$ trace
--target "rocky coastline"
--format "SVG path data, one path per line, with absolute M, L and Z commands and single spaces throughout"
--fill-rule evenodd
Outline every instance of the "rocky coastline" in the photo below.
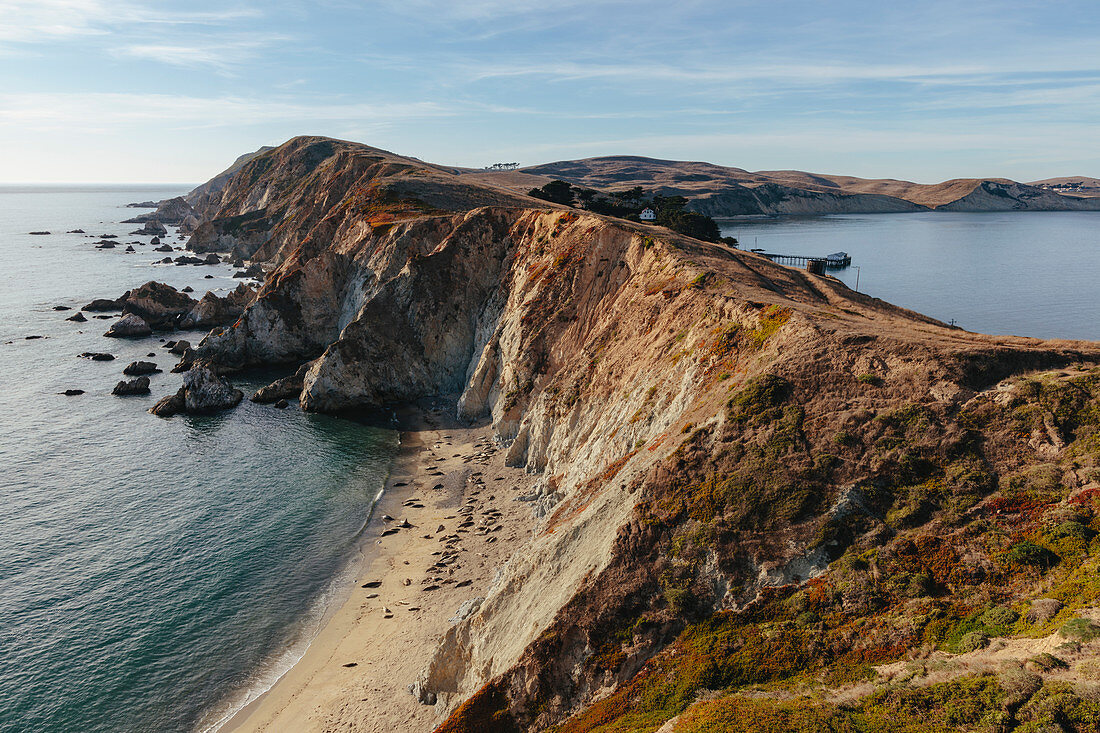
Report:
M 594 730 L 606 725 L 665 731 L 751 702 L 743 693 L 757 685 L 831 701 L 847 694 L 862 715 L 879 715 L 872 703 L 935 683 L 891 667 L 922 653 L 938 655 L 944 685 L 1007 684 L 981 676 L 983 648 L 1023 648 L 1015 637 L 1064 637 L 1099 613 L 1100 590 L 1073 597 L 1069 589 L 1100 531 L 1100 457 L 1091 446 L 1100 427 L 1100 344 L 976 335 L 852 291 L 833 278 L 785 268 L 757 255 L 537 200 L 417 160 L 326 138 L 299 138 L 243 162 L 191 199 L 196 219 L 187 247 L 264 271 L 261 288 L 216 302 L 167 291 L 154 281 L 98 308 L 114 307 L 153 330 L 220 320 L 202 340 L 181 350 L 182 389 L 158 403 L 161 413 L 231 408 L 244 397 L 225 380 L 238 372 L 277 365 L 294 372 L 252 395 L 261 404 L 298 400 L 303 410 L 338 414 L 386 411 L 431 402 L 425 421 L 409 418 L 403 438 L 412 458 L 399 463 L 368 536 L 376 543 L 362 582 L 300 666 L 234 725 L 243 730 L 476 731 Z M 1017 655 L 1004 662 L 1030 680 L 1027 700 L 1085 681 Z M 1089 663 L 1100 651 L 1086 642 L 1058 651 L 1065 670 Z M 1018 725 L 1030 721 L 1030 707 L 990 702 Z M 1089 692 L 1079 685 L 1065 705 L 1086 705 Z M 1049 597 L 1060 593 L 1056 615 L 1039 614 Z M 828 715 L 856 715 L 835 705 Z

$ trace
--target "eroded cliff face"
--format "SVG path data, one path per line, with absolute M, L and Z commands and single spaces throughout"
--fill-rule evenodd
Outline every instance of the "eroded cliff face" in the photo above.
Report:
M 837 193 L 794 188 L 774 183 L 765 183 L 754 187 L 730 186 L 722 191 L 692 198 L 689 207 L 694 211 L 713 217 L 728 217 L 750 215 L 813 215 L 867 213 L 902 213 L 928 210 L 923 206 L 900 198 L 877 194 L 851 193 Z
M 275 152 L 289 157 L 286 170 L 254 159 L 227 185 L 217 215 L 269 217 L 261 256 L 275 266 L 255 301 L 232 327 L 214 330 L 196 350 L 227 370 L 271 363 L 309 364 L 301 384 L 304 409 L 338 412 L 445 394 L 464 419 L 490 421 L 511 462 L 541 476 L 532 504 L 539 524 L 530 544 L 502 567 L 484 599 L 450 630 L 418 682 L 435 696 L 445 731 L 538 730 L 570 718 L 570 730 L 590 730 L 633 713 L 630 690 L 673 668 L 684 637 L 702 624 L 750 627 L 761 608 L 833 573 L 829 563 L 872 547 L 900 557 L 899 542 L 954 513 L 946 526 L 965 533 L 964 515 L 995 493 L 998 479 L 1034 462 L 1017 441 L 1059 459 L 1071 441 L 1037 428 L 1025 437 L 1006 429 L 983 439 L 966 418 L 996 384 L 1042 368 L 1092 368 L 1100 357 L 1096 345 L 985 337 L 964 332 L 855 293 L 832 278 L 809 276 L 758 257 L 647 228 L 565 210 L 486 205 L 450 212 L 479 197 L 493 205 L 501 193 L 465 188 L 459 197 L 438 170 L 410 183 L 414 198 L 386 185 L 418 178 L 399 162 L 364 151 L 314 151 L 310 143 Z M 686 708 L 703 688 L 736 689 L 737 676 L 716 674 L 683 683 L 677 705 L 646 711 L 649 731 Z M 994 561 L 970 539 L 959 538 L 979 569 Z M 858 593 L 848 603 L 870 617 L 883 609 Z M 852 635 L 829 641 L 836 655 L 862 642 Z M 709 647 L 702 662 L 724 670 L 728 660 Z M 390 191 L 362 202 L 354 190 Z

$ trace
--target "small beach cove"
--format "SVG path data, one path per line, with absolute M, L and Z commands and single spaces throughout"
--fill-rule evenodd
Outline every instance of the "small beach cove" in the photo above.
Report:
M 296 664 L 274 686 L 219 729 L 223 732 L 294 730 L 299 731 L 325 730 L 336 718 L 356 731 L 430 730 L 442 722 L 431 699 L 420 700 L 408 689 L 430 662 L 440 640 L 460 612 L 478 602 L 509 555 L 530 536 L 530 504 L 515 500 L 527 492 L 533 477 L 521 469 L 506 467 L 488 426 L 462 425 L 442 404 L 431 409 L 406 408 L 401 413 L 402 445 L 363 541 L 360 569 L 344 600 Z

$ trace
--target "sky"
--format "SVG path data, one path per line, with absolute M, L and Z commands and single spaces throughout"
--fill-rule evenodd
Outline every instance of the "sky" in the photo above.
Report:
M 479 167 L 498 162 L 537 163 L 615 153 L 711 162 L 754 170 L 787 169 L 932 182 L 958 177 L 999 176 L 1028 181 L 1059 175 L 1100 175 L 1100 5 L 1094 0 L 970 0 L 898 2 L 839 0 L 630 0 L 194 0 L 187 2 L 108 0 L 0 0 L 0 182 L 202 182 L 243 153 L 306 133 L 349 139 L 441 164 Z

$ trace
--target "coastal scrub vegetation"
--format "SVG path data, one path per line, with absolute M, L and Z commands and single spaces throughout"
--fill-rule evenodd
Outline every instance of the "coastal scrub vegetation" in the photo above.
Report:
M 628 662 L 632 650 L 679 623 L 676 637 L 610 694 L 552 729 L 558 733 L 654 731 L 676 717 L 674 732 L 758 731 L 917 732 L 948 731 L 1090 731 L 1100 729 L 1100 687 L 1092 660 L 1100 651 L 1100 625 L 1087 614 L 1100 603 L 1100 369 L 1067 376 L 1017 379 L 1008 398 L 983 395 L 955 409 L 906 402 L 825 435 L 807 427 L 814 401 L 792 377 L 768 372 L 744 384 L 727 400 L 727 420 L 719 427 L 693 428 L 668 463 L 669 478 L 637 508 L 642 522 L 662 537 L 654 567 L 656 604 L 645 609 L 635 604 L 605 627 L 597 662 L 607 675 Z M 804 542 L 823 559 L 815 578 L 792 576 L 773 587 L 757 586 L 744 549 L 765 542 Z M 748 592 L 742 611 L 713 609 L 715 571 Z M 1035 464 L 1027 442 L 1053 434 L 1065 443 L 1057 458 Z M 868 447 L 854 469 L 828 454 L 839 444 Z M 987 663 L 982 656 L 1003 648 L 1012 637 L 1021 651 Z M 834 485 L 859 475 L 871 475 L 837 495 Z
M 574 206 L 579 202 L 584 209 L 596 213 L 640 222 L 639 212 L 647 207 L 654 210 L 656 218 L 655 223 L 687 236 L 709 242 L 721 242 L 731 246 L 738 245 L 735 237 L 722 237 L 718 226 L 713 218 L 687 209 L 688 199 L 682 196 L 649 195 L 640 187 L 621 192 L 604 193 L 590 189 L 575 187 L 562 180 L 554 180 L 538 188 L 531 189 L 528 193 L 532 197 L 568 206 Z

